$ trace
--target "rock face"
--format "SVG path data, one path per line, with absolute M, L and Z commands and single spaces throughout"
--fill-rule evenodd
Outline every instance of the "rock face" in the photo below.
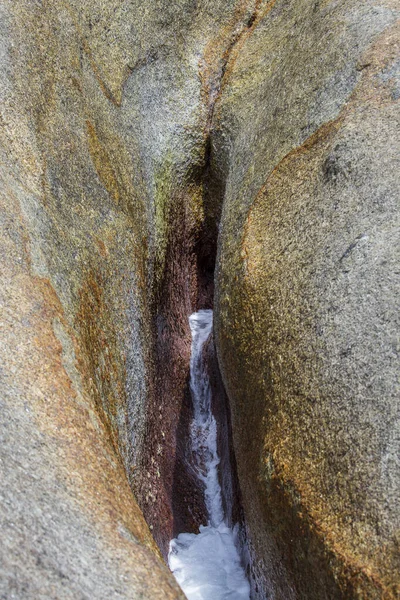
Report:
M 27 190 L 21 181 L 3 181 L 1 206 L 4 231 L 1 242 L 2 369 L 1 394 L 1 463 L 0 521 L 2 534 L 0 596 L 7 599 L 88 598 L 184 598 L 160 559 L 159 554 L 143 516 L 131 493 L 121 461 L 109 439 L 107 428 L 100 419 L 94 401 L 80 389 L 73 348 L 66 333 L 65 318 L 60 302 L 46 279 L 32 275 L 28 247 L 29 239 L 20 214 L 15 209 L 15 195 Z
M 8 565 L 1 580 L 5 595 L 108 597 L 171 597 L 180 593 L 152 553 L 158 553 L 138 507 L 136 499 L 165 557 L 168 542 L 180 529 L 193 530 L 206 518 L 195 483 L 183 475 L 185 441 L 176 438 L 188 425 L 187 381 L 191 341 L 187 317 L 199 303 L 211 303 L 213 262 L 209 248 L 215 246 L 216 225 L 210 217 L 212 235 L 205 230 L 206 199 L 204 176 L 213 102 L 224 63 L 224 54 L 255 8 L 233 0 L 208 3 L 154 1 L 144 8 L 140 1 L 36 2 L 2 3 L 1 122 L 2 218 L 4 321 L 10 332 L 2 338 L 2 401 L 12 417 L 5 421 L 2 465 L 8 468 L 1 482 L 8 495 L 1 507 L 7 530 L 1 564 Z M 18 467 L 14 466 L 20 451 L 27 457 Z M 30 488 L 33 471 L 37 487 Z M 192 496 L 188 502 L 183 482 Z
M 400 114 L 398 5 L 391 2 L 277 2 L 270 3 L 229 59 L 214 117 L 212 159 L 225 191 L 219 242 L 216 306 L 217 345 L 222 373 L 231 404 L 236 457 L 250 539 L 255 557 L 254 573 L 261 599 L 267 590 L 272 598 L 398 598 L 400 593 L 399 564 L 399 461 L 398 314 L 395 309 L 398 299 Z
M 180 598 L 184 597 L 164 564 L 130 486 L 139 485 L 145 459 L 146 404 L 151 394 L 153 332 L 151 286 L 154 276 L 154 207 L 147 201 L 145 179 L 138 166 L 136 138 L 128 132 L 133 120 L 122 108 L 120 90 L 127 76 L 126 37 L 131 34 L 119 3 L 86 3 L 82 9 L 63 2 L 6 2 L 2 5 L 1 256 L 1 374 L 1 555 L 0 596 L 6 598 Z M 135 60 L 140 62 L 149 51 L 146 47 Z
M 205 519 L 200 492 L 185 471 L 185 443 L 190 415 L 187 391 L 190 339 L 187 317 L 195 308 L 212 306 L 214 264 L 218 238 L 215 309 L 217 353 L 231 407 L 234 444 L 253 565 L 254 596 L 261 598 L 395 598 L 398 593 L 399 516 L 398 409 L 395 399 L 395 266 L 399 151 L 398 6 L 396 1 L 235 0 L 152 2 L 106 0 L 3 1 L 1 9 L 1 289 L 1 390 L 2 416 L 0 517 L 2 521 L 0 595 L 9 598 L 181 598 L 161 559 L 146 522 L 165 557 L 168 540 L 184 529 L 191 532 Z M 221 387 L 215 365 L 215 387 Z

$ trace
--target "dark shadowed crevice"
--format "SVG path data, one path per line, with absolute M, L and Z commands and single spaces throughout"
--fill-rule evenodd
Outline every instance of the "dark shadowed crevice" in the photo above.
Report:
M 219 470 L 223 509 L 227 526 L 232 527 L 237 524 L 241 527 L 239 537 L 242 547 L 246 544 L 245 538 L 244 517 L 241 502 L 241 497 L 236 468 L 236 460 L 233 446 L 229 402 L 220 373 L 214 341 L 214 337 L 210 336 L 203 349 L 204 362 L 209 378 L 212 395 L 212 411 L 217 424 L 217 451 L 220 459 Z M 196 462 L 192 455 L 190 428 L 193 417 L 193 402 L 189 385 L 189 372 L 177 430 L 177 459 L 175 463 L 172 495 L 173 527 L 174 537 L 184 532 L 198 533 L 200 523 L 205 526 L 209 520 L 204 499 L 204 485 L 200 483 L 194 466 Z M 201 232 L 195 243 L 197 272 L 197 300 L 196 311 L 212 307 L 213 303 L 215 255 L 217 244 L 208 231 Z M 247 566 L 247 556 L 243 558 Z M 218 226 L 213 230 L 217 234 Z
M 197 268 L 197 293 L 196 310 L 204 308 L 213 308 L 214 290 L 214 275 L 218 244 L 219 225 L 222 211 L 222 206 L 225 190 L 225 181 L 218 173 L 213 156 L 213 152 L 211 142 L 211 136 L 209 136 L 206 143 L 204 169 L 203 168 L 202 178 L 204 213 L 204 221 L 195 244 L 195 249 Z
M 222 56 L 217 57 L 218 68 L 210 65 L 209 76 L 204 79 L 204 100 L 207 110 L 207 117 L 204 129 L 204 145 L 203 158 L 187 175 L 175 197 L 167 199 L 170 212 L 167 216 L 168 241 L 161 278 L 155 293 L 153 311 L 153 326 L 154 350 L 153 379 L 146 409 L 145 451 L 135 489 L 141 508 L 164 557 L 167 556 L 169 541 L 181 532 L 197 532 L 200 525 L 207 522 L 203 490 L 191 466 L 190 453 L 190 425 L 192 417 L 192 406 L 189 385 L 189 371 L 191 340 L 188 318 L 190 314 L 201 309 L 213 309 L 214 293 L 214 275 L 217 251 L 219 227 L 225 190 L 225 178 L 219 171 L 213 155 L 212 138 L 215 105 L 219 97 L 232 53 L 242 37 L 251 32 L 258 22 L 259 2 L 256 2 L 252 16 L 232 35 Z M 213 340 L 206 346 L 213 394 L 213 409 L 218 425 L 218 449 L 221 459 L 221 484 L 226 512 L 233 523 L 243 521 L 240 506 L 240 494 L 231 435 L 229 404 L 219 371 Z M 200 190 L 203 217 L 201 225 L 194 223 L 191 212 L 193 204 L 192 190 Z
M 154 380 L 146 411 L 145 457 L 140 468 L 141 483 L 135 490 L 146 520 L 165 559 L 170 540 L 183 532 L 197 533 L 200 525 L 207 523 L 207 512 L 204 500 L 204 490 L 193 468 L 190 443 L 190 427 L 192 419 L 192 402 L 189 385 L 189 372 L 191 341 L 188 316 L 197 310 L 213 307 L 214 277 L 219 222 L 223 193 L 220 183 L 212 174 L 210 145 L 203 171 L 198 176 L 196 185 L 203 190 L 204 219 L 200 227 L 194 226 L 186 204 L 191 200 L 183 194 L 175 204 L 165 262 L 165 269 L 154 311 Z M 218 450 L 221 460 L 221 483 L 226 511 L 230 523 L 242 522 L 239 488 L 231 439 L 229 405 L 219 371 L 213 339 L 206 349 L 213 395 L 213 411 L 218 424 Z

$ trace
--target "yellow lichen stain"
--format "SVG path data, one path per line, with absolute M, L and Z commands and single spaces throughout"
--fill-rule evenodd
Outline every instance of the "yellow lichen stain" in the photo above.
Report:
M 118 355 L 118 351 L 116 333 L 113 328 L 111 316 L 104 297 L 104 282 L 100 273 L 91 271 L 87 277 L 80 291 L 80 305 L 76 320 L 82 344 L 85 350 L 82 359 L 81 369 L 88 374 L 86 381 L 89 392 L 94 399 L 98 413 L 109 434 L 115 448 L 118 453 L 117 407 L 124 404 L 126 400 L 124 386 L 125 376 L 124 361 Z
M 102 258 L 106 258 L 109 256 L 109 252 L 107 247 L 103 240 L 98 238 L 96 238 L 96 243 L 99 250 L 99 252 L 102 257 Z
M 121 194 L 120 191 L 120 186 L 110 158 L 104 146 L 99 139 L 94 125 L 87 119 L 86 124 L 88 137 L 89 151 L 97 173 L 101 182 L 112 198 L 117 205 L 120 203 Z
M 396 24 L 379 37 L 360 62 L 363 67 L 362 75 L 350 98 L 336 119 L 323 125 L 301 145 L 287 153 L 269 174 L 254 199 L 247 216 L 240 245 L 241 276 L 235 288 L 240 290 L 240 297 L 247 314 L 253 312 L 258 315 L 258 321 L 252 332 L 251 342 L 255 348 L 261 348 L 258 353 L 252 349 L 249 353 L 245 341 L 236 342 L 242 359 L 247 352 L 255 365 L 262 355 L 262 350 L 267 344 L 270 327 L 261 324 L 267 313 L 269 323 L 280 316 L 278 302 L 267 301 L 270 292 L 279 277 L 284 277 L 290 261 L 290 248 L 280 248 L 270 222 L 274 215 L 272 207 L 309 197 L 308 184 L 318 186 L 324 160 L 328 154 L 337 134 L 366 105 L 378 108 L 394 102 L 390 80 L 384 82 L 379 79 L 379 73 L 388 68 L 387 46 L 396 47 L 400 24 Z M 386 547 L 380 546 L 376 533 L 363 518 L 349 526 L 347 506 L 342 499 L 339 512 L 329 508 L 329 503 L 334 501 L 321 492 L 321 485 L 324 481 L 324 456 L 306 456 L 306 466 L 291 439 L 286 444 L 286 434 L 290 427 L 290 422 L 286 423 L 283 408 L 287 397 L 279 398 L 281 376 L 278 365 L 273 365 L 274 393 L 272 415 L 265 432 L 265 463 L 259 480 L 265 479 L 270 509 L 280 514 L 292 514 L 292 509 L 296 507 L 297 521 L 296 525 L 306 540 L 316 539 L 325 552 L 336 581 L 347 597 L 395 599 L 399 597 L 398 581 L 393 582 L 392 574 L 398 570 L 399 558 L 399 545 L 387 543 Z M 296 315 L 296 307 L 294 303 L 290 315 Z M 258 386 L 257 393 L 263 394 Z M 298 292 L 293 298 L 300 297 Z M 356 538 L 358 546 L 353 543 Z

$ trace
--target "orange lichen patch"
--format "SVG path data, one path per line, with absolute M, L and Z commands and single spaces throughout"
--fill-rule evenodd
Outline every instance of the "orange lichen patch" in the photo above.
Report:
M 294 536 L 293 529 L 301 529 L 301 544 L 310 544 L 309 539 L 314 539 L 313 544 L 320 546 L 322 554 L 328 556 L 329 568 L 341 589 L 352 594 L 357 592 L 361 598 L 383 598 L 393 600 L 399 596 L 400 584 L 393 578 L 393 574 L 398 572 L 399 554 L 392 544 L 386 543 L 379 546 L 376 539 L 367 530 L 362 533 L 364 546 L 370 544 L 370 552 L 366 554 L 361 547 L 357 547 L 351 531 L 342 520 L 342 515 L 332 516 L 333 512 L 328 509 L 329 499 L 324 498 L 314 487 L 318 475 L 315 468 L 313 477 L 306 480 L 298 475 L 302 465 L 301 460 L 293 460 L 290 447 L 277 449 L 272 440 L 283 433 L 271 431 L 268 441 L 268 447 L 274 447 L 273 458 L 275 470 L 268 478 L 268 505 L 271 513 L 279 514 L 281 519 L 285 512 L 293 513 L 291 520 L 287 518 L 287 527 L 290 532 L 290 536 Z M 275 507 L 274 486 L 280 488 L 285 500 L 279 500 L 279 508 Z M 317 552 L 313 558 L 317 560 Z M 266 449 L 266 455 L 271 456 Z M 291 554 L 289 549 L 284 551 Z
M 126 376 L 124 368 L 124 361 L 118 354 L 116 334 L 114 330 L 110 313 L 104 298 L 104 283 L 101 273 L 90 271 L 80 293 L 80 307 L 77 315 L 76 322 L 80 335 L 80 340 L 84 350 L 81 355 L 83 363 L 82 368 L 87 374 L 86 384 L 89 392 L 94 400 L 100 417 L 108 431 L 117 452 L 118 452 L 118 432 L 116 422 L 118 406 L 126 406 L 126 395 L 124 385 Z
M 109 444 L 111 436 L 109 427 L 106 425 L 98 431 L 93 425 L 88 412 L 90 401 L 87 409 L 75 402 L 76 393 L 62 367 L 60 343 L 55 337 L 50 327 L 45 327 L 55 316 L 62 317 L 58 301 L 50 285 L 42 280 L 32 280 L 32 299 L 36 298 L 36 305 L 40 303 L 41 309 L 37 316 L 38 329 L 33 338 L 35 350 L 30 346 L 29 375 L 33 379 L 40 399 L 35 408 L 41 428 L 57 434 L 57 446 L 67 465 L 69 485 L 80 487 L 77 497 L 84 502 L 84 508 L 95 520 L 104 518 L 106 528 L 107 518 L 117 523 L 121 521 L 130 532 L 157 553 L 157 549 L 138 508 L 133 509 L 134 501 L 121 463 Z M 34 360 L 36 356 L 40 362 L 39 371 L 35 370 Z M 91 377 L 89 373 L 82 372 L 82 378 Z M 108 455 L 114 455 L 114 461 L 108 461 Z M 30 317 L 31 326 L 35 327 L 35 321 Z M 100 345 L 104 346 L 104 339 L 100 336 Z M 94 307 L 97 298 L 89 304 Z M 31 283 L 27 280 L 24 285 Z
M 265 462 L 269 471 L 269 478 L 268 501 L 270 513 L 280 515 L 281 522 L 288 531 L 287 535 L 282 535 L 282 539 L 292 539 L 306 540 L 315 553 L 314 560 L 323 562 L 328 561 L 336 582 L 343 594 L 355 594 L 362 598 L 393 600 L 398 597 L 400 586 L 390 578 L 386 579 L 376 564 L 367 564 L 364 557 L 360 555 L 347 545 L 339 529 L 334 524 L 326 523 L 321 517 L 323 507 L 316 509 L 310 500 L 311 496 L 309 486 L 303 486 L 301 481 L 293 475 L 293 466 L 279 457 L 279 453 L 274 451 L 274 459 L 265 447 Z M 395 572 L 398 556 L 391 556 L 392 548 L 386 555 L 390 561 L 390 573 Z M 285 551 L 290 557 L 291 549 L 286 547 Z M 385 547 L 381 550 L 385 554 Z
M 107 247 L 103 240 L 99 239 L 96 239 L 96 242 L 100 253 L 103 258 L 106 258 L 109 254 Z
M 395 600 L 399 593 L 399 585 L 393 578 L 399 558 L 388 544 L 386 548 L 380 547 L 373 533 L 366 530 L 363 534 L 363 548 L 357 548 L 352 530 L 341 518 L 346 514 L 344 506 L 341 514 L 329 508 L 331 499 L 320 493 L 324 475 L 318 463 L 308 464 L 305 470 L 302 456 L 296 454 L 289 436 L 290 426 L 281 415 L 276 421 L 270 420 L 265 441 L 269 456 L 273 456 L 275 467 L 273 476 L 279 488 L 285 491 L 283 500 L 274 499 L 273 492 L 269 492 L 268 503 L 271 514 L 283 515 L 293 510 L 285 507 L 286 501 L 290 507 L 300 505 L 302 535 L 305 540 L 312 537 L 314 545 L 322 548 L 320 552 L 329 557 L 329 569 L 333 570 L 337 583 L 344 592 L 356 593 L 362 598 L 382 598 Z M 266 234 L 265 230 L 266 206 L 287 183 L 287 179 L 296 173 L 298 185 L 296 192 L 301 194 L 301 182 L 312 180 L 315 176 L 315 172 L 321 165 L 331 140 L 329 136 L 325 139 L 321 138 L 308 152 L 303 149 L 303 153 L 295 152 L 271 175 L 255 210 L 248 216 L 246 236 L 243 243 L 245 257 L 244 262 L 243 293 L 253 305 L 253 311 L 261 313 L 264 307 L 261 298 L 268 287 L 268 281 L 277 275 L 271 270 L 277 266 L 269 264 L 265 259 Z M 276 365 L 273 370 L 277 395 L 279 392 L 279 377 L 274 371 L 280 367 Z M 294 521 L 289 527 L 291 537 L 299 526 L 294 516 Z M 276 400 L 278 408 L 285 402 L 287 390 L 284 389 L 282 398 Z M 241 352 L 248 352 L 249 348 L 242 345 Z M 369 539 L 370 552 L 364 552 Z M 319 556 L 314 548 L 314 557 Z
M 11 402 L 14 414 L 27 414 L 34 438 L 39 432 L 41 441 L 40 451 L 46 461 L 51 459 L 51 473 L 46 473 L 43 482 L 43 493 L 54 475 L 56 485 L 65 490 L 63 511 L 78 512 L 88 525 L 99 544 L 104 544 L 111 557 L 119 555 L 122 569 L 140 591 L 146 589 L 149 597 L 171 599 L 182 596 L 158 559 L 159 552 L 129 487 L 123 467 L 118 455 L 114 450 L 107 426 L 96 418 L 96 404 L 90 394 L 70 379 L 63 365 L 63 346 L 54 333 L 52 324 L 56 318 L 61 321 L 78 354 L 82 351 L 82 343 L 69 328 L 57 295 L 48 280 L 30 275 L 29 261 L 21 261 L 21 252 L 28 251 L 28 247 L 20 246 L 14 251 L 3 235 L 0 240 L 1 250 L 5 260 L 1 286 L 2 306 L 2 340 L 6 349 L 2 356 L 10 398 L 3 398 L 3 403 Z M 99 280 L 92 276 L 82 296 L 93 316 L 101 319 L 103 296 Z M 96 328 L 91 320 L 83 333 L 88 335 L 88 341 L 100 345 L 104 351 L 107 345 L 100 325 Z M 86 370 L 86 362 L 80 361 L 80 375 L 83 382 L 92 376 L 90 370 Z M 11 221 L 14 227 L 24 227 L 24 223 L 13 209 Z M 7 201 L 13 203 L 16 199 L 7 194 Z M 8 208 L 2 207 L 3 214 L 9 214 Z
M 100 521 L 102 512 L 108 515 L 103 524 L 105 531 L 109 526 L 111 535 L 119 517 L 139 540 L 140 539 L 155 551 L 155 546 L 144 520 L 135 504 L 122 467 L 117 459 L 112 464 L 107 457 L 114 454 L 106 430 L 101 436 L 89 418 L 91 399 L 85 395 L 85 403 L 76 403 L 78 391 L 74 388 L 63 367 L 61 358 L 62 346 L 55 336 L 51 324 L 57 316 L 67 327 L 59 300 L 49 282 L 43 278 L 33 277 L 20 264 L 19 273 L 9 280 L 3 289 L 6 297 L 5 310 L 3 314 L 3 340 L 18 346 L 18 363 L 12 353 L 6 354 L 7 370 L 13 378 L 15 387 L 24 391 L 25 400 L 35 413 L 37 427 L 52 439 L 57 439 L 54 462 L 60 461 L 60 472 L 75 489 L 76 499 L 82 510 L 86 512 L 96 521 Z M 9 264 L 13 262 L 9 255 Z M 109 518 L 115 521 L 113 525 Z

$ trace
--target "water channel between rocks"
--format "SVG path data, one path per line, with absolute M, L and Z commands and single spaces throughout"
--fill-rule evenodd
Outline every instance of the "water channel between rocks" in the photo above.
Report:
M 223 507 L 221 486 L 218 472 L 220 460 L 217 449 L 217 424 L 212 412 L 210 382 L 203 358 L 203 349 L 212 331 L 213 310 L 201 310 L 189 317 L 192 339 L 190 369 L 190 386 L 193 405 L 193 421 L 191 425 L 191 457 L 195 471 L 205 489 L 205 502 L 208 514 L 208 524 L 200 526 L 199 534 L 183 533 L 171 541 L 168 558 L 169 567 L 189 600 L 250 600 L 250 587 L 240 560 L 238 537 L 238 527 L 229 527 Z

